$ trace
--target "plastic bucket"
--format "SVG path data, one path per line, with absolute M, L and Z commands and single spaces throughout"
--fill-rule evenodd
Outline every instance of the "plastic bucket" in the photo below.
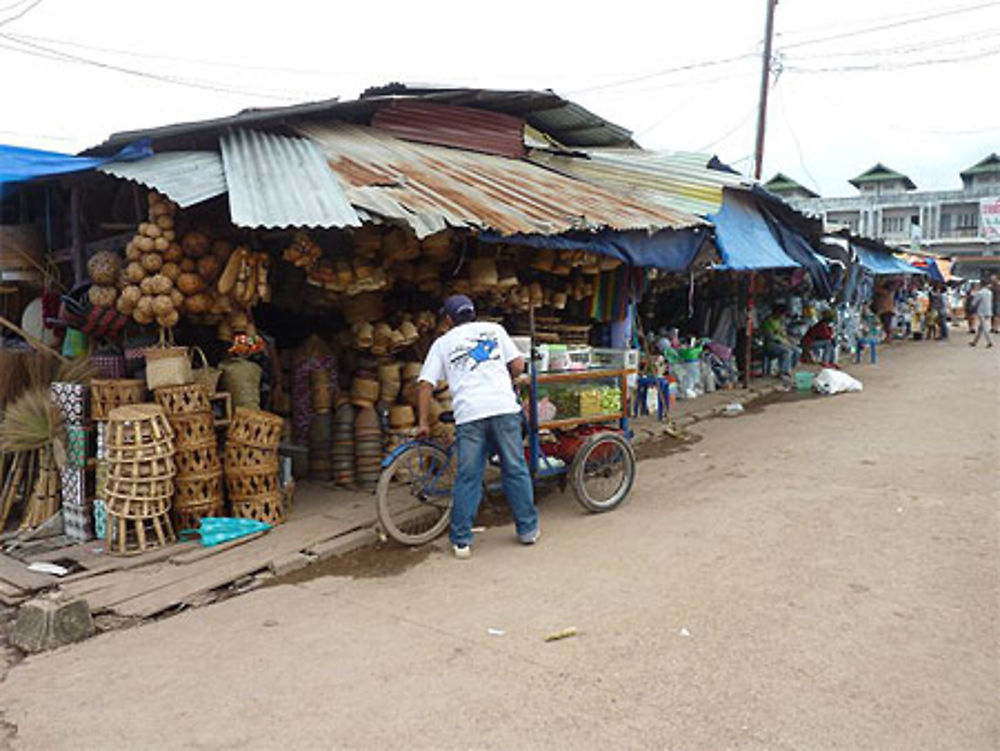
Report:
M 807 371 L 797 371 L 795 374 L 795 379 L 796 389 L 799 391 L 810 391 L 812 387 L 815 376 L 815 373 Z

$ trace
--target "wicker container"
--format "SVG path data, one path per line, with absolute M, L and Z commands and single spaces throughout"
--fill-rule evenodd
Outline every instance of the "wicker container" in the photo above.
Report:
M 246 446 L 265 449 L 276 449 L 280 443 L 283 426 L 283 419 L 279 416 L 263 411 L 237 407 L 234 412 L 227 434 L 227 447 L 230 442 L 235 442 Z
M 311 405 L 314 412 L 321 413 L 328 413 L 332 407 L 332 391 L 330 387 L 330 378 L 328 373 L 323 370 L 314 370 L 309 373 L 309 382 Z
M 396 429 L 407 428 L 413 426 L 416 420 L 413 408 L 408 405 L 396 405 L 391 407 L 389 420 L 392 427 Z
M 185 451 L 217 445 L 214 415 L 210 412 L 175 414 L 170 417 L 170 423 L 175 432 L 174 443 L 177 451 Z
M 106 461 L 106 479 L 125 480 L 129 481 L 134 480 L 167 479 L 174 477 L 176 473 L 175 455 L 171 454 L 145 459 L 138 459 L 128 452 L 116 455 Z
M 276 472 L 241 472 L 237 473 L 227 473 L 225 479 L 226 490 L 231 501 L 236 501 L 277 493 L 279 489 L 279 478 Z
M 197 413 L 210 413 L 212 410 L 207 389 L 203 383 L 198 382 L 183 385 L 163 387 L 155 390 L 154 395 L 156 401 L 168 416 L 183 415 Z
M 280 492 L 272 495 L 246 500 L 232 502 L 232 512 L 234 517 L 252 519 L 274 525 L 282 524 L 285 520 L 283 496 Z
M 223 503 L 223 480 L 221 472 L 213 472 L 199 475 L 193 475 L 182 478 L 178 477 L 175 481 L 175 494 L 173 504 L 175 509 L 181 509 L 193 506 L 203 506 L 207 504 L 216 504 L 221 507 Z
M 137 404 L 113 408 L 107 415 L 108 422 L 106 439 L 109 452 L 124 450 L 154 449 L 166 445 L 172 446 L 173 431 L 161 407 L 150 404 Z
M 225 449 L 225 465 L 227 472 L 241 470 L 256 472 L 268 471 L 277 472 L 279 464 L 279 457 L 277 451 L 272 449 L 261 449 L 232 442 L 227 442 Z
M 122 479 L 109 476 L 106 483 L 105 490 L 106 500 L 137 501 L 165 501 L 169 503 L 173 496 L 175 491 L 174 481 L 172 477 L 160 478 Z
M 106 503 L 105 546 L 108 553 L 114 555 L 135 555 L 168 545 L 176 540 L 170 518 L 170 501 L 145 501 L 108 499 Z
M 350 402 L 359 407 L 371 407 L 379 398 L 380 387 L 377 381 L 365 378 L 355 377 L 352 382 Z
M 221 471 L 222 466 L 217 446 L 213 444 L 209 446 L 204 446 L 177 452 L 174 457 L 178 478 L 204 474 Z
M 199 529 L 202 518 L 211 517 L 220 517 L 225 515 L 225 507 L 223 501 L 196 505 L 190 505 L 183 508 L 173 507 L 172 512 L 175 528 L 179 530 L 192 529 Z
M 403 369 L 403 381 L 415 380 L 418 378 L 422 369 L 422 363 L 415 361 L 409 361 L 404 364 Z

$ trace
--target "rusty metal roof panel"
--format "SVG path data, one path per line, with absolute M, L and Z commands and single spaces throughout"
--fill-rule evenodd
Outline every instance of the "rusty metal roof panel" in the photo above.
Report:
M 227 186 L 220 155 L 210 151 L 180 151 L 160 153 L 145 159 L 134 161 L 111 162 L 99 168 L 101 172 L 123 179 L 133 181 L 156 190 L 170 198 L 183 208 L 225 193 Z
M 576 156 L 535 149 L 529 153 L 529 160 L 564 174 L 625 192 L 630 195 L 673 209 L 703 216 L 717 212 L 722 206 L 722 192 L 724 188 L 745 188 L 754 185 L 752 181 L 737 174 L 709 168 L 712 155 L 684 152 L 657 152 L 633 149 L 589 149 Z
M 299 123 L 297 131 L 316 142 L 343 183 L 350 202 L 363 210 L 409 224 L 420 238 L 446 227 L 491 229 L 501 233 L 558 234 L 566 231 L 607 228 L 618 230 L 680 228 L 704 224 L 697 217 L 553 172 L 524 160 L 403 141 L 378 129 L 341 123 Z
M 395 99 L 379 107 L 372 118 L 371 125 L 405 140 L 460 148 L 512 157 L 524 156 L 524 120 L 510 115 L 478 109 L 415 100 Z
M 229 191 L 231 219 L 236 226 L 273 228 L 296 227 L 320 227 L 325 228 L 360 226 L 361 221 L 348 200 L 340 183 L 316 145 L 309 140 L 241 129 L 225 134 L 220 140 L 222 159 Z

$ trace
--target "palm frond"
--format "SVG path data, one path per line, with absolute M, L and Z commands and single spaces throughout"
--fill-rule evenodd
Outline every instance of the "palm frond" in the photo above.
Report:
M 50 400 L 49 387 L 31 388 L 8 406 L 0 424 L 0 450 L 11 452 L 36 450 L 50 444 L 55 440 L 61 428 L 61 416 Z

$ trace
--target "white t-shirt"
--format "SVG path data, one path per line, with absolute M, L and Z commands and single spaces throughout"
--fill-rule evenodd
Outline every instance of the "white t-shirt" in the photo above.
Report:
M 442 380 L 448 381 L 456 425 L 498 415 L 518 413 L 521 409 L 514 391 L 507 364 L 521 355 L 503 327 L 496 323 L 472 321 L 455 327 L 437 339 L 432 346 L 423 365 L 419 380 L 434 384 Z

